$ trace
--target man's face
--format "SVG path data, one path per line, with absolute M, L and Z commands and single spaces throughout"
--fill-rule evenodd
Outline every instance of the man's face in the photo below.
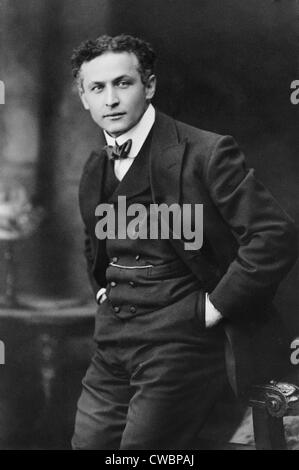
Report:
M 94 121 L 104 130 L 114 137 L 121 135 L 133 127 L 140 120 L 146 109 L 149 101 L 154 95 L 155 91 L 156 81 L 154 75 L 150 76 L 146 84 L 142 83 L 140 74 L 138 70 L 138 60 L 135 54 L 126 52 L 117 53 L 111 52 L 107 52 L 102 55 L 82 64 L 81 68 L 82 88 L 80 96 L 85 109 L 89 110 Z

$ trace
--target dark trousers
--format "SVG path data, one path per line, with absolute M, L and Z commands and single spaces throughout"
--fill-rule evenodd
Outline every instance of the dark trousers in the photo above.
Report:
M 147 449 L 166 449 L 177 450 L 197 448 L 198 435 L 211 409 L 221 392 L 225 381 L 225 367 L 223 347 L 223 330 L 221 325 L 208 329 L 201 328 L 191 309 L 187 308 L 187 314 L 183 315 L 181 309 L 186 303 L 177 303 L 173 307 L 171 316 L 170 307 L 125 321 L 114 316 L 108 304 L 98 311 L 96 333 L 98 346 L 84 379 L 82 393 L 79 400 L 72 445 L 74 449 L 130 450 Z M 189 307 L 196 298 L 191 295 L 189 299 Z

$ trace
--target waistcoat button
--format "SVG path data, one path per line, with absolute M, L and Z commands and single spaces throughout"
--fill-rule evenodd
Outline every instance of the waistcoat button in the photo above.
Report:
M 110 285 L 112 286 L 110 287 L 114 287 L 118 284 L 114 281 L 111 281 Z
M 137 262 L 140 258 L 140 255 L 136 255 L 136 257 L 135 258 Z
M 132 287 L 135 287 L 136 285 L 134 281 L 129 281 L 129 285 Z
M 133 306 L 130 307 L 130 312 L 133 313 L 137 312 L 136 311 L 136 308 Z
M 113 257 L 112 260 L 112 262 L 116 263 L 118 261 L 118 257 Z
M 116 306 L 114 307 L 113 308 L 115 313 L 118 313 L 120 311 L 120 307 Z

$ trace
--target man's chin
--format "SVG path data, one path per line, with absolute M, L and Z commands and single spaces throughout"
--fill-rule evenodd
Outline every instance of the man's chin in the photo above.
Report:
M 109 126 L 109 128 L 106 127 L 104 130 L 110 135 L 113 137 L 116 137 L 122 134 L 124 134 L 128 130 L 130 129 L 126 126 Z

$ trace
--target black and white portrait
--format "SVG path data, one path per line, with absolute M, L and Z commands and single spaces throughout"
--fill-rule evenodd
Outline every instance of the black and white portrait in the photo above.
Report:
M 200 449 L 299 449 L 299 299 L 298 295 L 299 59 L 299 2 L 295 0 L 40 0 L 0 0 L 0 449 L 61 449 L 110 451 L 108 464 L 140 465 L 139 451 L 185 452 L 185 464 L 194 465 Z M 132 460 L 122 460 L 122 451 L 132 451 Z

